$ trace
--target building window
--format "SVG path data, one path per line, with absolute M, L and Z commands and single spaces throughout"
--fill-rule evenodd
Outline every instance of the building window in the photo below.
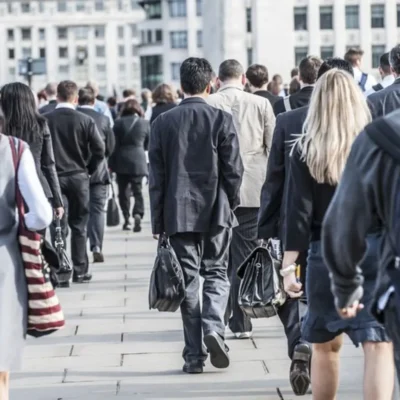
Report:
M 400 4 L 397 4 L 397 27 L 400 27 Z
M 68 35 L 68 29 L 65 27 L 58 27 L 58 39 L 67 39 Z
M 247 61 L 248 65 L 252 65 L 253 63 L 253 50 L 252 48 L 248 48 L 247 51 Z
M 31 29 L 29 28 L 22 28 L 21 31 L 22 36 L 22 40 L 31 40 Z
M 105 36 L 105 26 L 103 25 L 99 25 L 95 26 L 95 37 L 98 38 L 104 38 Z
M 118 9 L 122 11 L 123 9 L 123 0 L 118 0 Z
M 163 59 L 161 55 L 154 55 L 150 56 L 141 56 L 141 86 L 144 88 L 148 88 L 152 90 L 159 84 L 163 82 Z
M 161 30 L 156 30 L 155 33 L 155 39 L 156 43 L 160 44 L 161 43 L 163 42 L 163 31 Z
M 59 47 L 59 58 L 68 58 L 68 48 L 66 47 Z
M 118 51 L 119 57 L 125 57 L 125 46 L 123 45 L 119 45 L 118 47 Z
M 295 50 L 295 65 L 297 66 L 300 64 L 301 60 L 307 57 L 308 53 L 308 47 L 296 47 Z
M 58 75 L 61 80 L 68 79 L 69 77 L 69 66 L 67 65 L 59 65 L 58 68 Z
M 134 9 L 132 10 L 136 9 L 140 8 L 140 7 L 137 0 L 131 0 L 131 9 Z
M 16 68 L 14 67 L 9 67 L 9 75 L 11 79 L 14 79 L 16 74 Z
M 138 49 L 137 45 L 132 45 L 132 56 L 135 57 L 138 55 Z
M 74 28 L 75 30 L 75 38 L 78 39 L 87 39 L 89 30 L 89 27 L 87 26 L 78 26 Z
M 171 46 L 171 48 L 175 49 L 182 48 L 186 49 L 187 47 L 187 31 L 176 31 L 174 32 L 170 32 Z
M 104 0 L 95 0 L 95 10 L 98 11 L 103 11 L 104 9 Z
M 136 24 L 131 24 L 131 34 L 133 38 L 136 38 L 138 35 L 138 28 Z
M 373 45 L 372 48 L 372 68 L 379 68 L 380 64 L 380 59 L 381 57 L 386 51 L 385 45 Z
M 80 12 L 81 11 L 85 11 L 85 0 L 76 0 L 76 11 Z
M 186 17 L 187 13 L 186 4 L 186 0 L 169 0 L 169 12 L 171 17 Z
M 42 58 L 46 58 L 46 49 L 44 48 L 40 48 L 39 51 L 39 57 Z
M 171 76 L 173 81 L 179 81 L 180 79 L 180 73 L 181 63 L 179 63 L 173 62 L 175 63 L 171 63 Z
M 357 5 L 348 5 L 350 6 L 346 6 L 345 13 L 346 11 L 346 28 L 349 29 L 359 29 L 359 6 Z
M 376 5 L 371 5 L 371 27 L 374 28 L 384 28 L 385 26 L 385 5 L 383 4 L 374 4 Z
M 161 19 L 162 17 L 162 9 L 161 0 L 160 2 L 150 3 L 145 5 L 146 18 L 149 19 Z
M 329 58 L 332 58 L 334 54 L 334 47 L 332 46 L 322 46 L 321 49 L 321 56 L 322 60 L 325 60 Z
M 22 57 L 23 59 L 30 58 L 32 56 L 32 52 L 30 47 L 23 47 L 22 50 Z
M 105 46 L 98 46 L 100 45 L 96 46 L 96 57 L 105 57 Z
M 152 43 L 152 32 L 153 31 L 149 30 L 147 32 L 147 43 L 150 43 L 148 44 Z
M 21 9 L 22 13 L 30 13 L 31 9 L 30 4 L 29 2 L 25 2 L 21 3 Z
M 44 0 L 40 0 L 42 1 L 39 1 L 39 11 L 40 13 L 44 13 L 45 9 Z
M 296 31 L 305 31 L 308 29 L 307 26 L 307 7 L 295 7 L 294 10 L 294 27 Z
M 57 5 L 57 11 L 60 12 L 66 12 L 67 10 L 67 1 L 65 0 L 58 0 Z
M 247 7 L 246 10 L 246 28 L 248 33 L 251 33 L 252 31 L 252 9 L 249 7 Z
M 203 0 L 196 0 L 196 15 L 198 16 L 202 16 L 203 14 Z
M 8 29 L 7 32 L 7 37 L 8 41 L 14 41 L 14 30 L 12 29 Z
M 15 50 L 13 48 L 9 48 L 11 49 L 8 49 L 8 58 L 11 59 L 15 59 Z
M 124 37 L 124 28 L 123 26 L 119 26 L 118 29 L 118 37 L 121 39 L 125 38 Z
M 45 40 L 46 35 L 45 34 L 46 32 L 44 28 L 40 28 L 39 31 L 39 40 Z
M 120 63 L 119 66 L 119 72 L 124 74 L 126 71 L 126 64 L 122 63 Z
M 333 7 L 331 6 L 320 6 L 320 29 L 323 30 L 329 30 L 333 29 Z
M 197 48 L 202 48 L 203 46 L 203 31 L 199 30 L 197 32 Z
M 102 80 L 106 78 L 106 65 L 104 64 L 97 64 L 96 67 L 96 74 L 97 78 Z

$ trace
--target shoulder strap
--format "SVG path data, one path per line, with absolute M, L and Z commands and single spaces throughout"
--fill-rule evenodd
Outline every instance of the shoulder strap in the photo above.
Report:
M 14 137 L 10 136 L 8 137 L 12 154 L 14 168 L 15 174 L 15 180 L 16 200 L 20 223 L 23 223 L 23 218 L 25 214 L 25 208 L 23 199 L 19 189 L 18 180 L 18 172 L 21 158 L 23 150 L 22 142 L 18 139 Z
M 291 111 L 292 109 L 290 102 L 290 96 L 288 96 L 283 99 L 285 108 L 285 111 Z
M 359 85 L 364 92 L 366 88 L 366 84 L 368 79 L 368 74 L 364 73 L 362 73 L 361 79 L 359 83 Z
M 377 92 L 383 89 L 383 87 L 381 83 L 379 83 L 375 85 L 371 88 L 375 91 L 376 92 Z

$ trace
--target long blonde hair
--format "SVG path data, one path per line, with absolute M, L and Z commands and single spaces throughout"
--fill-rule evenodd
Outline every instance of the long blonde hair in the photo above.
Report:
M 292 151 L 300 151 L 302 160 L 306 162 L 312 177 L 319 183 L 327 183 L 333 185 L 337 185 L 339 181 L 355 138 L 371 120 L 371 115 L 365 99 L 360 89 L 351 75 L 347 72 L 336 69 L 332 69 L 324 74 L 318 81 L 314 89 L 306 119 L 303 128 L 303 133 L 294 142 Z

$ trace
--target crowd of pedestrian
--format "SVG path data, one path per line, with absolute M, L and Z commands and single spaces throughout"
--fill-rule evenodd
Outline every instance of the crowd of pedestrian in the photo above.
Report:
M 237 339 L 250 339 L 253 334 L 252 320 L 240 307 L 238 269 L 254 250 L 271 239 L 279 241 L 283 256 L 280 273 L 287 299 L 276 311 L 284 327 L 290 361 L 289 380 L 295 395 L 305 395 L 311 386 L 314 400 L 335 400 L 339 384 L 339 356 L 345 334 L 365 352 L 364 399 L 389 400 L 393 394 L 395 370 L 400 374 L 399 298 L 400 294 L 400 201 L 400 45 L 380 58 L 381 83 L 362 71 L 362 50 L 350 49 L 343 58 L 306 57 L 291 72 L 291 85 L 284 85 L 280 74 L 270 78 L 267 66 L 255 64 L 245 70 L 237 60 L 224 60 L 216 75 L 207 59 L 189 58 L 183 62 L 180 71 L 181 93 L 163 82 L 152 91 L 144 89 L 138 98 L 135 91 L 126 88 L 120 101 L 114 96 L 102 101 L 95 81 L 82 88 L 70 80 L 49 84 L 36 97 L 28 86 L 15 81 L 0 88 L 0 134 L 1 186 L 0 251 L 2 258 L 0 283 L 0 399 L 8 399 L 8 372 L 20 366 L 26 327 L 27 302 L 21 255 L 17 240 L 16 191 L 18 187 L 28 208 L 24 221 L 26 228 L 55 236 L 52 220 L 60 220 L 64 243 L 70 235 L 73 285 L 91 282 L 87 242 L 95 263 L 104 262 L 103 248 L 106 206 L 115 175 L 124 231 L 141 232 L 145 209 L 143 186 L 148 177 L 153 237 L 167 237 L 181 266 L 185 283 L 185 297 L 180 306 L 184 330 L 183 372 L 191 374 L 202 373 L 208 354 L 215 368 L 226 368 L 231 364 L 225 338 L 228 327 Z M 18 138 L 22 152 L 15 169 L 12 150 L 7 136 Z M 69 287 L 69 280 L 60 282 L 60 287 Z M 200 277 L 205 278 L 200 297 Z

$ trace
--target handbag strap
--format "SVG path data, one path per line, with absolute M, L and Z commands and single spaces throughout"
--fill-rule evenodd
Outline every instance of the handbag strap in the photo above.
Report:
M 25 208 L 23 199 L 19 188 L 18 179 L 18 172 L 22 154 L 23 152 L 23 147 L 20 140 L 14 137 L 8 136 L 11 149 L 13 161 L 15 176 L 16 203 L 18 211 L 19 219 L 19 223 L 23 225 L 23 219 L 25 215 Z

